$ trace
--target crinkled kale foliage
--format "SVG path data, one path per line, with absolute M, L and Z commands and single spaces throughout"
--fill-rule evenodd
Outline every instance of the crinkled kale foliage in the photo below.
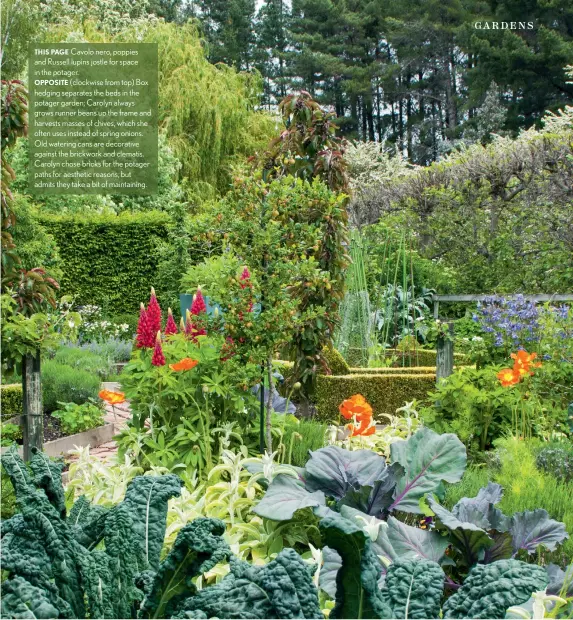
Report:
M 291 549 L 285 549 L 267 566 L 252 566 L 233 557 L 224 538 L 225 524 L 217 519 L 197 519 L 182 528 L 169 554 L 159 561 L 165 533 L 168 500 L 180 494 L 182 481 L 174 475 L 136 477 L 131 483 L 122 502 L 110 509 L 94 506 L 82 495 L 66 515 L 60 468 L 39 452 L 34 455 L 28 467 L 13 449 L 2 457 L 2 463 L 15 488 L 20 513 L 2 524 L 2 568 L 8 576 L 2 584 L 1 616 L 5 618 L 183 618 L 187 617 L 252 618 L 322 618 L 316 589 L 312 580 L 314 570 Z M 231 571 L 219 584 L 197 591 L 193 579 L 230 559 Z
M 314 567 L 303 561 L 293 549 L 285 549 L 265 566 L 254 566 L 233 557 L 223 537 L 225 525 L 217 519 L 198 519 L 182 527 L 170 552 L 160 561 L 169 498 L 179 495 L 182 482 L 175 475 L 135 477 L 121 503 L 109 509 L 91 505 L 85 497 L 80 497 L 66 515 L 60 468 L 36 452 L 28 467 L 13 450 L 2 456 L 2 463 L 14 486 L 20 513 L 2 524 L 2 568 L 7 576 L 2 585 L 2 618 L 323 618 L 313 580 Z M 504 618 L 508 607 L 525 603 L 533 592 L 547 587 L 547 574 L 542 568 L 511 559 L 473 566 L 463 586 L 442 605 L 445 574 L 437 561 L 444 552 L 435 532 L 419 538 L 413 528 L 390 518 L 374 542 L 354 520 L 358 510 L 348 507 L 346 516 L 331 511 L 320 523 L 326 554 L 330 554 L 335 577 L 335 606 L 329 617 L 335 618 Z M 226 560 L 230 562 L 230 572 L 219 583 L 196 590 L 194 579 Z M 535 528 L 530 535 L 519 521 L 513 528 L 522 548 L 528 548 L 534 539 L 546 537 L 542 519 L 533 519 Z M 383 553 L 393 560 L 386 571 L 378 558 Z M 482 493 L 483 507 L 490 504 Z

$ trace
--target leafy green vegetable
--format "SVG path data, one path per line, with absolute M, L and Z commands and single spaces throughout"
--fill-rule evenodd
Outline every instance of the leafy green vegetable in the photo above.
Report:
M 302 482 L 290 476 L 283 474 L 279 474 L 274 478 L 265 495 L 256 507 L 254 511 L 259 515 L 266 518 L 277 520 L 284 520 L 291 519 L 296 511 L 308 507 L 313 507 L 324 506 L 326 503 L 324 492 L 320 491 L 316 491 L 312 493 L 307 490 Z
M 176 617 L 233 618 L 289 619 L 298 618 L 323 618 L 318 602 L 317 590 L 312 581 L 313 569 L 303 561 L 293 549 L 287 548 L 280 552 L 276 559 L 263 566 L 253 566 L 236 558 L 231 558 L 231 572 L 218 584 L 202 590 L 185 602 Z
M 404 474 L 397 483 L 393 502 L 389 509 L 416 513 L 420 513 L 419 501 L 425 494 L 436 492 L 442 481 L 453 483 L 460 481 L 466 466 L 466 450 L 461 441 L 453 434 L 438 435 L 429 428 L 421 428 L 409 440 L 396 442 L 391 445 L 391 456 L 392 462 L 398 462 L 404 469 Z
M 381 522 L 377 539 L 372 543 L 377 554 L 385 556 L 393 561 L 423 559 L 438 563 L 443 559 L 447 548 L 450 544 L 448 540 L 436 532 L 425 530 L 405 524 L 393 517 L 389 517 L 386 523 Z
M 291 549 L 283 550 L 275 560 L 262 567 L 252 566 L 231 557 L 231 572 L 220 583 L 197 592 L 192 580 L 230 557 L 230 549 L 224 540 L 225 524 L 217 519 L 199 519 L 181 528 L 171 551 L 163 561 L 158 562 L 164 538 L 168 499 L 180 493 L 182 481 L 175 475 L 135 477 L 128 487 L 124 500 L 109 510 L 91 505 L 84 495 L 78 499 L 67 518 L 62 504 L 61 469 L 54 470 L 42 454 L 35 454 L 30 465 L 34 477 L 15 450 L 2 456 L 2 463 L 15 489 L 21 513 L 2 523 L 2 567 L 8 575 L 2 586 L 2 616 L 10 618 L 150 618 L 191 617 L 252 618 L 322 618 L 317 593 L 312 579 L 313 569 Z
M 3 618 L 25 619 L 34 618 L 49 619 L 58 617 L 58 609 L 52 605 L 49 599 L 45 594 L 43 590 L 32 585 L 24 579 L 20 577 L 15 578 L 2 583 L 1 612 Z
M 509 530 L 513 538 L 513 545 L 515 553 L 522 548 L 530 554 L 534 552 L 539 545 L 542 545 L 551 551 L 555 549 L 557 543 L 559 543 L 569 536 L 565 529 L 564 523 L 558 522 L 550 518 L 546 510 L 542 509 L 537 509 L 533 511 L 527 511 L 515 514 L 511 519 Z
M 525 603 L 530 597 L 533 592 L 545 589 L 548 581 L 546 571 L 541 567 L 509 559 L 486 565 L 478 564 L 471 571 L 463 586 L 445 602 L 443 608 L 444 618 L 457 618 L 492 619 L 505 618 L 506 611 L 509 607 Z
M 134 479 L 127 489 L 124 501 L 133 516 L 133 525 L 138 538 L 142 553 L 150 567 L 154 568 L 158 566 L 165 531 L 168 505 L 168 500 L 172 497 L 179 496 L 184 482 L 177 476 L 173 474 L 159 476 L 140 476 Z
M 431 497 L 428 497 L 428 504 L 443 527 L 449 530 L 452 541 L 463 557 L 466 566 L 471 566 L 477 562 L 483 555 L 483 550 L 492 545 L 493 541 L 488 535 L 489 524 L 483 515 L 475 509 L 471 514 L 465 514 L 466 518 L 471 519 L 471 521 L 462 521 L 456 517 L 453 513 L 444 508 L 435 500 Z
M 146 595 L 140 607 L 140 616 L 144 618 L 161 618 L 170 617 L 189 594 L 189 580 L 210 570 L 218 563 L 227 559 L 231 553 L 229 547 L 222 538 L 225 531 L 225 525 L 221 520 L 200 518 L 182 527 L 169 554 L 160 565 L 156 573 L 150 571 L 140 576 L 139 582 Z
M 494 561 L 514 557 L 521 548 L 531 554 L 541 545 L 552 551 L 557 545 L 568 537 L 564 524 L 549 518 L 547 511 L 540 509 L 516 513 L 510 518 L 503 514 L 494 504 L 500 501 L 502 496 L 502 489 L 500 485 L 490 483 L 479 491 L 475 498 L 463 498 L 449 511 L 442 506 L 431 495 L 426 501 L 438 520 L 440 529 L 449 530 L 450 539 L 461 555 L 466 566 L 471 566 L 479 561 L 487 564 Z
M 370 450 L 360 450 L 350 451 L 337 446 L 329 446 L 311 453 L 303 475 L 306 487 L 311 492 L 319 490 L 325 494 L 338 500 L 343 498 L 350 490 L 366 486 L 372 486 L 385 477 L 387 465 L 385 459 Z
M 405 618 L 418 619 L 439 618 L 441 600 L 445 575 L 442 569 L 434 562 L 423 560 L 401 560 L 391 564 L 386 577 L 385 586 L 382 592 L 384 600 L 391 610 L 390 618 Z
M 439 435 L 424 427 L 407 440 L 392 443 L 392 462 L 389 466 L 384 458 L 369 450 L 350 451 L 336 446 L 329 446 L 312 452 L 306 466 L 299 472 L 299 481 L 278 475 L 270 484 L 265 496 L 254 510 L 260 516 L 279 521 L 290 519 L 297 509 L 312 506 L 318 516 L 325 516 L 324 506 L 328 497 L 336 501 L 336 507 L 349 506 L 376 517 L 381 517 L 394 510 L 416 513 L 420 513 L 419 501 L 427 493 L 442 493 L 443 481 L 455 482 L 461 479 L 466 463 L 465 448 L 455 435 Z
M 337 552 L 342 560 L 342 565 L 338 571 L 336 579 L 336 604 L 329 617 L 334 619 L 339 618 L 381 618 L 390 617 L 390 607 L 384 602 L 381 592 L 378 587 L 378 582 L 382 574 L 381 565 L 372 548 L 370 540 L 359 526 L 339 515 L 334 515 L 322 519 L 319 525 L 323 539 L 326 545 Z

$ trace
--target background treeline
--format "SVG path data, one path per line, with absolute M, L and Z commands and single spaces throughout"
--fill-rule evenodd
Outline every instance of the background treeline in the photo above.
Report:
M 284 129 L 275 104 L 282 94 L 305 89 L 337 115 L 338 131 L 348 138 L 345 149 L 351 193 L 348 208 L 352 225 L 360 228 L 368 242 L 373 287 L 384 272 L 394 273 L 405 230 L 412 253 L 416 285 L 448 293 L 571 292 L 573 285 L 573 72 L 572 8 L 562 0 L 515 5 L 478 3 L 386 2 L 311 0 L 284 2 L 154 0 L 6 0 L 2 4 L 2 70 L 4 79 L 27 79 L 27 46 L 31 41 L 154 42 L 159 45 L 159 192 L 151 197 L 79 195 L 47 196 L 27 194 L 27 139 L 22 137 L 7 156 L 16 174 L 11 186 L 18 225 L 13 233 L 25 267 L 45 266 L 80 303 L 100 303 L 113 319 L 134 316 L 150 285 L 154 285 L 162 302 L 177 309 L 182 277 L 191 266 L 222 251 L 222 234 L 213 214 L 236 180 L 252 176 L 253 162 Z M 509 20 L 534 22 L 534 30 L 498 31 L 475 30 L 474 21 Z M 74 252 L 72 237 L 97 225 L 102 237 Z M 123 231 L 133 225 L 141 226 L 141 235 Z M 278 31 L 284 37 L 274 46 L 270 44 Z
M 411 162 L 423 164 L 433 161 L 457 139 L 487 140 L 491 132 L 512 131 L 538 123 L 544 111 L 559 109 L 573 94 L 573 86 L 568 84 L 562 67 L 573 60 L 573 4 L 568 0 L 555 0 L 550 2 L 501 0 L 267 0 L 198 0 L 188 5 L 181 15 L 192 14 L 200 20 L 208 45 L 208 56 L 211 62 L 222 62 L 242 70 L 258 69 L 264 78 L 265 103 L 270 106 L 294 89 L 302 88 L 336 111 L 342 132 L 349 137 L 394 143 Z M 500 30 L 475 29 L 475 22 L 532 22 L 532 29 Z
M 4 75 L 10 78 L 26 48 L 21 43 L 47 24 L 72 17 L 82 19 L 99 14 L 100 25 L 108 32 L 149 15 L 180 24 L 195 19 L 206 45 L 207 58 L 212 64 L 223 63 L 245 73 L 257 70 L 264 80 L 262 104 L 271 108 L 292 90 L 304 89 L 336 112 L 342 133 L 348 137 L 394 144 L 410 162 L 426 165 L 450 150 L 459 140 L 489 142 L 492 132 L 516 134 L 517 130 L 539 124 L 544 111 L 560 109 L 573 95 L 573 86 L 567 80 L 563 67 L 573 62 L 573 3 L 569 0 L 222 0 L 59 0 L 7 0 L 3 3 L 4 21 L 17 21 L 22 33 L 11 37 L 10 64 L 3 63 Z M 492 22 L 526 25 L 526 29 L 491 29 Z M 9 14 L 14 5 L 19 15 Z

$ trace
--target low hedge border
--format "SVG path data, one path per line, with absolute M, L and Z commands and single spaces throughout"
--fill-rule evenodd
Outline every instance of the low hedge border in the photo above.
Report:
M 428 349 L 419 349 L 412 351 L 403 352 L 397 349 L 386 349 L 387 357 L 396 356 L 397 358 L 394 367 L 425 367 L 436 366 L 437 358 L 437 351 Z M 357 367 L 357 363 L 361 361 L 361 354 L 359 349 L 354 349 L 350 348 L 344 356 L 350 367 Z M 462 354 L 458 353 L 454 353 L 454 359 L 460 363 L 466 362 L 466 357 Z
M 3 421 L 22 414 L 23 412 L 23 399 L 22 384 L 8 384 L 0 386 L 1 418 Z
M 408 401 L 415 400 L 424 400 L 429 392 L 434 391 L 436 378 L 435 372 L 422 374 L 412 373 L 382 373 L 376 374 L 367 373 L 336 376 L 320 375 L 317 379 L 316 402 L 317 420 L 325 422 L 338 422 L 339 416 L 338 408 L 341 402 L 354 394 L 359 393 L 365 397 L 373 408 L 374 416 L 385 413 L 393 414 Z
M 397 375 L 406 374 L 436 374 L 436 366 L 421 366 L 419 367 L 383 367 L 369 368 L 353 367 L 349 369 L 350 373 L 344 373 L 353 375 L 360 374 L 386 375 L 387 374 Z

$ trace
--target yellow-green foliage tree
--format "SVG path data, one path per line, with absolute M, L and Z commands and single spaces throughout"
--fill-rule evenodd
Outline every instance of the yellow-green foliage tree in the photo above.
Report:
M 240 72 L 221 64 L 212 66 L 206 59 L 204 46 L 196 28 L 192 23 L 181 25 L 150 19 L 139 21 L 113 34 L 98 28 L 95 22 L 87 21 L 80 25 L 55 26 L 45 35 L 48 41 L 68 41 L 70 36 L 87 42 L 102 43 L 148 42 L 158 44 L 159 74 L 159 112 L 160 126 L 166 134 L 168 142 L 181 163 L 180 177 L 186 182 L 190 197 L 199 200 L 213 197 L 229 188 L 233 167 L 265 147 L 275 130 L 275 120 L 266 113 L 257 109 L 263 82 L 258 74 Z

